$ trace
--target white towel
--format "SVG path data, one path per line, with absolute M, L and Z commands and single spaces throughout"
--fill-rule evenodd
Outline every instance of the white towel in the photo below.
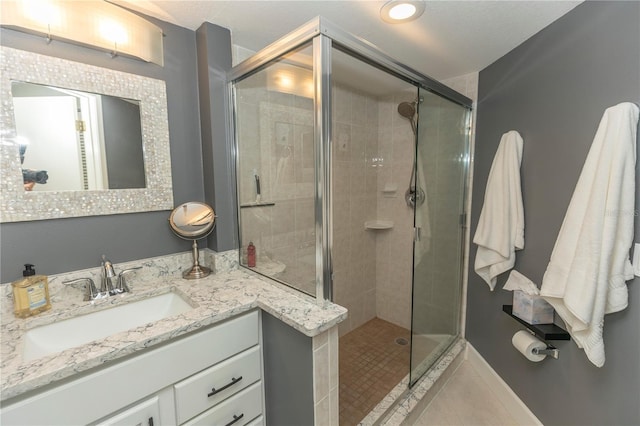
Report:
M 503 135 L 493 161 L 487 183 L 483 206 L 473 242 L 478 245 L 474 269 L 488 284 L 491 290 L 495 288 L 497 276 L 513 267 L 515 263 L 515 250 L 524 249 L 524 215 L 520 177 L 520 170 L 523 148 L 523 139 L 517 131 L 509 131 Z
M 605 361 L 603 334 L 604 315 L 626 309 L 628 296 L 625 281 L 633 277 L 629 253 L 633 238 L 635 185 L 636 139 L 639 112 L 637 106 L 631 103 L 622 103 L 606 110 L 601 121 L 572 197 L 543 279 L 541 294 L 556 310 L 565 323 L 578 347 L 583 348 L 588 358 L 594 365 L 601 367 Z

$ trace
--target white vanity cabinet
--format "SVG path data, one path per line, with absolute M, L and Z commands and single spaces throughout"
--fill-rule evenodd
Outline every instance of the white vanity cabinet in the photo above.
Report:
M 262 378 L 262 352 L 260 342 L 260 318 L 258 310 L 248 313 L 148 351 L 63 384 L 32 395 L 5 402 L 0 411 L 0 424 L 8 426 L 17 425 L 76 425 L 83 424 L 152 426 L 184 424 L 213 424 L 199 416 L 209 415 L 216 423 L 240 425 L 263 424 L 264 390 Z

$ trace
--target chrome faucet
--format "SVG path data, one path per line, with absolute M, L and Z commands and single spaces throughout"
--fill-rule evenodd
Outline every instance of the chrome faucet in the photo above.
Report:
M 141 267 L 135 267 L 123 270 L 118 274 L 116 274 L 112 263 L 102 254 L 101 270 L 101 282 L 100 289 L 97 288 L 92 278 L 88 278 L 84 277 L 67 281 L 63 281 L 63 284 L 74 284 L 82 282 L 86 283 L 85 290 L 84 301 L 91 301 L 108 297 L 114 295 L 131 291 L 126 281 L 126 275 L 134 270 L 141 269 Z
M 114 282 L 114 278 L 117 279 L 112 263 L 108 260 L 104 254 L 102 256 L 101 268 L 102 266 L 101 275 L 101 282 L 100 293 L 107 293 L 110 295 L 116 294 L 115 289 Z
M 102 258 L 101 288 L 99 292 L 112 295 L 130 292 L 129 287 L 126 282 L 126 274 L 127 274 L 142 267 L 135 267 L 123 270 L 118 274 L 116 274 L 111 261 L 107 259 L 103 253 Z

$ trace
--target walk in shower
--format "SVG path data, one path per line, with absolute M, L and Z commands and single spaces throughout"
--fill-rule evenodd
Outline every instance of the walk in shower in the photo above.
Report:
M 459 336 L 460 322 L 465 185 L 467 176 L 471 100 L 395 61 L 367 43 L 340 30 L 322 19 L 315 19 L 234 68 L 230 74 L 230 94 L 235 142 L 241 264 L 318 299 L 319 304 L 328 299 L 349 309 L 349 317 L 340 326 L 340 424 L 358 424 L 398 383 L 413 386 Z

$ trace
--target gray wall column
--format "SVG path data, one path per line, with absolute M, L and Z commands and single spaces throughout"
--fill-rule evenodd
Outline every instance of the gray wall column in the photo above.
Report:
M 233 249 L 238 247 L 237 224 L 237 210 L 235 198 L 235 156 L 230 142 L 228 124 L 228 100 L 226 74 L 232 67 L 231 44 L 231 35 L 228 29 L 205 22 L 196 30 L 198 65 L 198 81 L 200 94 L 201 126 L 205 200 L 214 207 L 217 217 L 215 231 L 208 237 L 209 248 L 218 251 Z
M 599 123 L 605 109 L 619 102 L 640 102 L 640 2 L 593 2 L 588 0 L 485 69 L 480 72 L 472 216 L 472 236 L 477 225 L 491 163 L 502 134 L 513 129 L 520 132 L 525 142 L 521 171 L 525 214 L 525 248 L 517 253 L 515 269 L 540 285 L 570 200 Z M 640 332 L 640 278 L 628 282 L 629 307 L 618 313 L 606 315 L 604 331 L 606 362 L 602 369 L 594 366 L 574 342 L 553 342 L 560 350 L 560 358 L 531 363 L 511 346 L 512 335 L 523 327 L 501 311 L 501 305 L 511 303 L 512 293 L 501 290 L 508 274 L 500 275 L 495 292 L 490 292 L 487 285 L 472 269 L 477 247 L 474 243 L 471 249 L 467 312 L 467 338 L 471 343 L 545 425 L 637 425 L 640 421 Z M 640 210 L 640 184 L 636 189 L 636 216 L 635 241 L 640 243 L 640 228 L 637 215 Z
M 312 339 L 306 336 L 274 317 L 263 311 L 262 318 L 264 373 L 266 424 L 276 426 L 310 426 L 314 424 L 313 375 L 313 356 Z

